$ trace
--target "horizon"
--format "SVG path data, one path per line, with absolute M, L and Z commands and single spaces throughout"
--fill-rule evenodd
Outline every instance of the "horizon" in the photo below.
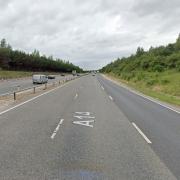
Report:
M 0 8 L 2 15 L 0 19 L 0 26 L 1 30 L 0 35 L 0 39 L 4 38 L 11 44 L 14 49 L 22 50 L 29 53 L 36 49 L 47 56 L 53 55 L 53 57 L 68 60 L 72 63 L 86 70 L 95 69 L 99 69 L 118 58 L 127 57 L 136 52 L 137 47 L 142 47 L 147 51 L 151 46 L 155 47 L 175 42 L 178 36 L 180 27 L 178 18 L 180 15 L 180 2 L 177 0 L 170 1 L 154 0 L 149 1 L 149 0 L 142 1 L 128 0 L 126 2 L 105 0 L 91 1 L 83 1 L 71 0 L 67 2 L 54 0 L 50 3 L 46 0 L 41 5 L 41 1 L 29 0 L 25 2 L 20 2 L 16 0 L 0 1 Z

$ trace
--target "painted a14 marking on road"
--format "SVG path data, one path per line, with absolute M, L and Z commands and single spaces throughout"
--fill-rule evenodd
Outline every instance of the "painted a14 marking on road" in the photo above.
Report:
M 95 120 L 95 117 L 90 115 L 92 114 L 89 112 L 75 112 L 75 115 L 73 116 L 76 120 L 73 121 L 73 124 L 80 125 L 93 128 L 93 124 Z
M 75 112 L 74 116 L 73 117 L 77 119 L 73 121 L 73 124 L 79 125 L 87 127 L 89 127 L 93 128 L 93 124 L 95 120 L 95 117 L 90 115 L 92 114 L 89 112 Z M 61 119 L 58 124 L 54 131 L 53 132 L 51 136 L 51 139 L 54 139 L 62 124 L 64 120 L 65 119 Z

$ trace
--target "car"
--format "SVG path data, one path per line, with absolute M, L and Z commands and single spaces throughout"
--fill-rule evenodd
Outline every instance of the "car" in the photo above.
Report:
M 55 79 L 55 75 L 48 75 L 48 79 Z
M 76 70 L 73 70 L 72 73 L 73 76 L 76 76 L 77 74 Z
M 61 76 L 65 76 L 65 74 L 61 74 Z
M 36 74 L 32 76 L 33 85 L 34 84 L 44 84 L 48 82 L 48 79 L 46 75 L 40 74 Z

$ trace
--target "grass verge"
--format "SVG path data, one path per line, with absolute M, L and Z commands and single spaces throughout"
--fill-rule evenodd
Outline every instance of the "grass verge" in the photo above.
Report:
M 36 73 L 39 74 L 43 74 L 47 75 L 50 74 L 58 75 L 61 73 L 55 72 L 36 72 L 20 71 L 14 71 L 0 70 L 0 80 L 7 79 L 14 79 L 19 78 L 30 77 L 34 74 Z M 66 75 L 69 73 L 63 73 L 61 74 L 66 74 Z
M 149 72 L 141 72 L 141 74 L 140 76 L 138 72 L 136 75 L 135 73 L 133 77 L 127 80 L 113 73 L 111 73 L 105 74 L 105 75 L 114 80 L 125 84 L 130 87 L 131 87 L 146 95 L 150 96 L 157 99 L 177 106 L 180 107 L 180 73 L 175 73 L 177 72 L 169 71 L 171 72 L 166 72 L 158 74 L 153 73 Z
M 32 76 L 33 72 L 19 71 L 12 71 L 0 70 L 0 79 L 7 79 L 20 78 Z

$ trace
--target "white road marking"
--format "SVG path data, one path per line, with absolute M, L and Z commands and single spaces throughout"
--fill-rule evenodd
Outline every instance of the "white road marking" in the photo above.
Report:
M 139 93 L 135 91 L 130 89 L 127 87 L 123 85 L 119 84 L 118 83 L 111 80 L 110 81 L 120 86 L 121 87 L 122 87 L 135 94 L 141 97 L 143 97 L 143 98 L 148 100 L 161 106 L 175 112 L 179 114 L 180 114 L 180 111 L 174 109 L 170 107 L 169 106 L 156 101 L 157 100 L 154 100 L 151 98 L 145 95 Z
M 147 137 L 141 130 L 133 121 L 132 124 L 140 134 L 146 141 L 148 144 L 152 144 L 152 143 Z
M 112 96 L 109 96 L 109 97 L 113 102 L 113 100 Z
M 96 117 L 86 116 L 73 116 L 79 119 L 94 119 Z
M 81 114 L 87 116 L 91 115 L 90 114 L 90 112 L 74 112 L 77 114 Z
M 81 125 L 93 128 L 93 125 L 89 123 L 91 123 L 95 121 L 93 120 L 87 120 L 85 121 L 73 121 L 74 125 L 75 124 Z
M 104 88 L 105 87 L 101 86 L 102 90 L 104 90 Z
M 144 98 L 145 99 L 146 99 L 159 105 L 170 110 L 175 112 L 179 114 L 180 114 L 180 111 L 174 109 L 168 106 L 154 100 L 148 97 L 138 93 L 134 91 L 130 91 L 137 95 Z
M 61 124 L 63 123 L 64 119 L 61 119 L 58 124 L 53 133 L 51 136 L 51 140 L 52 138 L 53 140 L 56 135 L 59 129 Z
M 74 100 L 78 98 L 78 94 L 76 93 L 75 97 L 74 95 Z
M 73 121 L 74 124 L 83 125 L 83 126 L 92 127 L 93 129 L 93 125 L 89 123 L 93 123 L 95 121 L 93 120 L 87 120 L 90 119 L 95 119 L 95 117 L 89 116 L 92 114 L 89 112 L 74 112 L 79 115 L 77 116 L 78 115 L 72 117 L 82 120 L 80 121 Z
M 44 93 L 30 99 L 26 101 L 12 107 L 8 109 L 1 112 L 0 111 L 0 115 L 1 115 L 10 111 L 23 105 L 36 99 L 42 96 L 50 93 L 58 89 L 63 87 L 72 82 L 74 81 L 71 81 L 58 87 L 54 89 L 48 91 Z

